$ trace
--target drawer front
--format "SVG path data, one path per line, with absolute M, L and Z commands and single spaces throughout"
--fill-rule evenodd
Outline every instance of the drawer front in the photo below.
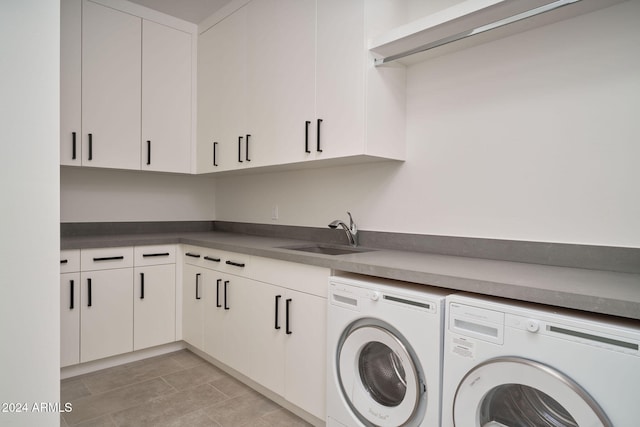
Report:
M 252 278 L 256 280 L 272 284 L 294 290 L 326 298 L 328 293 L 328 280 L 330 276 L 330 269 L 328 268 L 266 258 L 260 257 L 252 257 Z
M 185 264 L 194 265 L 218 271 L 245 277 L 250 277 L 251 267 L 251 256 L 243 254 L 208 248 L 185 245 L 183 249 L 184 256 L 183 257 Z
M 149 246 L 136 246 L 134 249 L 134 266 L 146 266 L 168 264 L 175 264 L 176 256 L 176 245 L 151 245 Z
M 60 273 L 80 272 L 80 249 L 75 249 L 73 250 L 62 250 L 60 254 Z
M 133 267 L 133 247 L 116 247 L 112 248 L 107 248 L 85 249 L 81 250 L 81 265 L 82 271 L 87 271 L 113 269 Z

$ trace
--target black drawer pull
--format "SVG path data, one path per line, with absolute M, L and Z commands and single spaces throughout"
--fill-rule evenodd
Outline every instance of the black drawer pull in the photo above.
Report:
M 279 323 L 279 317 L 278 313 L 279 309 L 279 300 L 280 300 L 282 296 L 280 295 L 276 295 L 275 298 L 275 325 L 274 329 L 278 330 L 282 328 L 280 327 Z
M 155 257 L 168 256 L 171 254 L 167 252 L 163 253 L 155 253 L 143 254 L 143 258 L 150 257 Z
M 293 299 L 286 299 L 286 333 L 287 335 L 292 334 L 292 331 L 290 329 L 290 304 L 292 300 Z
M 252 135 L 248 134 L 246 135 L 245 146 L 245 159 L 247 162 L 251 161 L 249 157 L 249 140 L 251 136 Z
M 149 165 L 151 165 L 151 141 L 149 140 L 147 140 L 147 160 L 146 164 Z
M 88 307 L 91 307 L 92 305 L 92 279 L 90 278 L 87 279 L 88 291 Z
M 200 254 L 197 254 L 188 252 L 184 255 L 195 258 L 200 258 Z
M 88 155 L 88 160 L 91 161 L 93 156 L 93 148 L 92 137 L 92 133 L 89 133 L 88 136 L 88 146 L 89 150 Z
M 69 309 L 72 310 L 74 309 L 74 280 L 70 280 L 70 304 Z
M 103 261 L 122 260 L 124 259 L 124 256 L 115 256 L 111 257 L 97 257 L 99 258 L 94 257 L 93 260 L 95 262 Z
M 214 258 L 207 256 L 205 256 L 204 259 L 208 261 L 216 262 L 220 262 L 220 258 Z
M 239 136 L 238 143 L 238 162 L 242 163 L 243 161 L 241 157 L 241 148 L 243 136 Z
M 229 281 L 224 281 L 224 308 L 225 310 L 229 310 L 230 308 L 228 305 L 228 300 L 227 296 L 228 292 L 227 293 Z
M 144 299 L 144 273 L 140 273 L 141 284 L 140 293 L 140 299 Z
M 201 298 L 199 292 L 199 279 L 201 275 L 201 273 L 197 273 L 196 275 L 195 290 L 195 298 L 196 300 L 200 300 Z
M 62 260 L 61 259 L 60 264 L 67 264 L 68 262 L 68 260 L 66 259 Z
M 77 156 L 76 153 L 76 132 L 72 132 L 72 160 L 75 160 Z
M 238 267 L 245 267 L 245 263 L 240 263 L 228 260 L 226 262 L 227 265 L 230 265 Z
M 217 279 L 216 286 L 216 306 L 217 308 L 221 308 L 222 306 L 220 303 L 219 293 L 220 289 L 220 284 L 222 280 L 223 279 Z
M 213 166 L 218 166 L 216 156 L 216 154 L 218 142 L 213 142 Z
M 324 120 L 320 119 L 317 119 L 317 152 L 321 152 L 323 151 L 321 148 L 321 136 L 320 138 L 321 133 L 320 130 L 322 121 Z
M 309 149 L 309 127 L 311 123 L 310 121 L 305 121 L 305 153 L 311 153 L 311 151 Z

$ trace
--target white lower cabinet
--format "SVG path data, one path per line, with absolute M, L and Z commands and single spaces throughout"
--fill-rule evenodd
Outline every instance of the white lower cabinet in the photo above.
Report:
M 325 417 L 326 298 L 329 269 L 196 247 L 185 247 L 185 257 L 183 291 L 183 337 L 185 341 L 279 395 L 309 413 L 321 419 Z
M 80 361 L 85 362 L 133 351 L 133 268 L 121 268 L 123 269 L 101 270 L 81 273 L 82 292 L 81 305 L 80 348 Z
M 105 248 L 61 251 L 60 309 L 61 315 L 61 368 L 175 341 L 176 310 L 175 245 L 159 245 L 157 246 Z

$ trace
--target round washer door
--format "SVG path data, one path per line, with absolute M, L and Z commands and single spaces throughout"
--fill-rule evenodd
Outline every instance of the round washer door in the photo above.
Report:
M 559 372 L 545 365 L 528 359 L 513 357 L 502 357 L 487 361 L 477 366 L 464 377 L 457 389 L 454 402 L 454 426 L 459 427 L 539 426 L 544 427 L 613 427 L 600 407 L 578 384 Z
M 336 362 L 338 369 L 338 377 L 343 395 L 353 413 L 366 426 L 394 427 L 399 426 L 417 426 L 424 417 L 426 406 L 426 384 L 418 358 L 410 346 L 397 330 L 384 322 L 373 319 L 362 319 L 351 324 L 343 333 L 337 349 Z

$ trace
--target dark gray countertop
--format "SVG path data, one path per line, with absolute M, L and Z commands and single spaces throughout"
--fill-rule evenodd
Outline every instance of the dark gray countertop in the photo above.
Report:
M 330 268 L 337 270 L 431 285 L 458 291 L 472 292 L 640 320 L 640 274 L 636 272 L 622 272 L 497 260 L 388 249 L 379 249 L 361 253 L 341 255 L 325 255 L 280 248 L 299 244 L 314 243 L 308 240 L 293 239 L 251 235 L 217 231 L 195 232 L 176 232 L 133 234 L 120 234 L 62 237 L 61 243 L 62 249 L 71 249 L 180 243 Z

